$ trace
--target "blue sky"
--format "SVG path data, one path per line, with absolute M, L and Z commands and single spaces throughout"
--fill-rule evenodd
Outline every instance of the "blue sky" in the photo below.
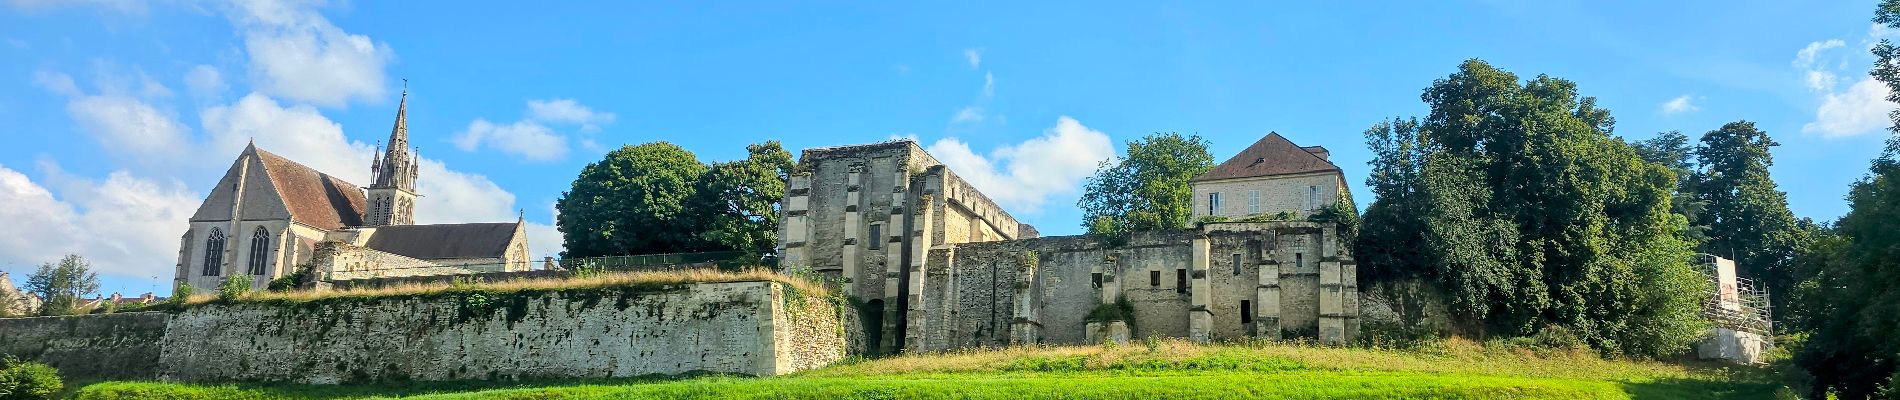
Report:
M 0 221 L 15 228 L 0 234 L 0 268 L 21 279 L 36 265 L 73 251 L 91 257 L 105 276 L 105 290 L 135 293 L 166 288 L 188 216 L 246 141 L 364 185 L 370 148 L 388 135 L 403 78 L 409 79 L 409 128 L 423 156 L 421 222 L 506 221 L 525 209 L 535 254 L 557 252 L 552 205 L 581 167 L 619 145 L 663 140 L 681 144 L 707 161 L 740 158 L 747 143 L 776 139 L 793 149 L 914 137 L 1018 215 L 1050 235 L 1080 231 L 1074 202 L 1081 178 L 1130 139 L 1161 130 L 1200 134 L 1220 160 L 1273 130 L 1303 145 L 1326 145 L 1356 188 L 1365 180 L 1363 130 L 1383 118 L 1424 114 L 1419 91 L 1467 58 L 1482 58 L 1524 77 L 1548 74 L 1573 80 L 1614 113 L 1619 134 L 1635 140 L 1673 129 L 1696 136 L 1729 121 L 1751 119 L 1781 142 L 1773 171 L 1797 215 L 1830 221 L 1846 211 L 1842 196 L 1886 138 L 1886 88 L 1865 80 L 1868 45 L 1887 34 L 1869 22 L 1874 2 L 1689 1 L 1685 2 L 1355 2 L 1350 4 L 959 2 L 954 4 L 746 3 L 699 4 L 500 2 L 241 2 L 4 0 L 0 13 L 0 130 Z

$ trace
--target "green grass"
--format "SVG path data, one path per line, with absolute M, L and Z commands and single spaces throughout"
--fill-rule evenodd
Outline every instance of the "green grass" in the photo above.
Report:
M 260 385 L 193 385 L 144 382 L 103 382 L 82 387 L 75 394 L 76 399 L 341 399 L 347 398 L 510 399 L 621 398 L 856 399 L 940 398 L 969 399 L 1273 398 L 1295 399 L 1346 398 L 1669 399 L 1772 398 L 1777 386 L 1764 370 L 1713 365 L 1607 360 L 1581 350 L 1535 350 L 1450 341 L 1420 349 L 1394 350 L 1274 344 L 1193 345 L 1175 340 L 1130 346 L 1039 347 L 957 352 L 854 361 L 783 377 L 759 378 L 716 376 L 689 378 L 579 382 L 463 383 L 392 384 L 363 386 Z

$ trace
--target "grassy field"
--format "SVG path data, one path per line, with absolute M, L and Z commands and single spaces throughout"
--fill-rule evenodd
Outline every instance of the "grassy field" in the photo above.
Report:
M 446 383 L 352 386 L 246 385 L 188 385 L 142 382 L 104 382 L 86 386 L 73 393 L 77 399 L 325 399 L 364 398 L 477 399 L 652 398 L 835 399 L 1196 398 L 1276 398 L 1297 399 L 1340 398 L 1669 399 L 1773 398 L 1778 385 L 1761 369 L 1599 359 L 1587 351 L 1539 351 L 1453 340 L 1417 349 L 1390 350 L 1274 344 L 1195 345 L 1173 340 L 1119 346 L 1037 347 L 910 356 L 851 362 L 789 376 L 768 378 L 720 377 L 579 382 L 510 383 Z

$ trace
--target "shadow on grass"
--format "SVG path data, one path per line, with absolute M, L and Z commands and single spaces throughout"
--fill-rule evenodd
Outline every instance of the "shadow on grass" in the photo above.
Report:
M 1775 399 L 1774 392 L 1780 386 L 1770 383 L 1752 383 L 1669 378 L 1636 383 L 1623 383 L 1623 389 L 1635 399 L 1641 400 L 1658 399 Z

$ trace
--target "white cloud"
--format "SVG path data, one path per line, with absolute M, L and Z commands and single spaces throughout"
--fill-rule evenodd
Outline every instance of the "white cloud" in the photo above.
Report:
M 327 106 L 341 106 L 351 100 L 379 98 L 384 95 L 385 67 L 395 56 L 386 44 L 374 42 L 368 36 L 347 33 L 304 4 L 285 1 L 262 0 L 234 2 L 227 15 L 239 28 L 249 60 L 253 83 L 263 92 L 287 99 Z
M 19 172 L 0 164 L 0 202 L 9 206 L 0 208 L 0 220 L 28 228 L 0 232 L 0 262 L 30 265 L 53 261 L 66 254 L 79 254 L 91 260 L 95 269 L 102 274 L 135 278 L 168 278 L 173 274 L 179 237 L 187 227 L 185 223 L 199 203 L 199 198 L 177 181 L 162 183 L 135 177 L 123 170 L 111 173 L 104 182 L 96 182 L 67 176 L 49 163 L 44 167 L 59 196 Z
M 551 129 L 532 120 L 525 120 L 506 125 L 498 125 L 483 119 L 477 119 L 453 140 L 456 146 L 465 151 L 473 151 L 485 145 L 505 153 L 515 155 L 531 161 L 550 161 L 562 159 L 566 156 L 568 149 L 566 138 L 555 133 Z
M 970 123 L 981 122 L 986 119 L 982 109 L 978 107 L 971 106 L 963 108 L 953 115 L 951 123 Z
M 571 99 L 563 99 L 558 98 L 545 100 L 528 100 L 528 118 L 540 121 L 581 125 L 583 131 L 598 131 L 599 125 L 613 123 L 617 117 L 614 113 L 606 112 L 598 112 Z
M 195 96 L 208 99 L 214 98 L 225 90 L 226 86 L 219 71 L 214 67 L 202 64 L 193 67 L 187 72 L 184 78 L 187 89 Z
M 69 101 L 66 108 L 69 115 L 83 131 L 89 134 L 103 147 L 116 154 L 129 157 L 148 166 L 171 165 L 186 158 L 189 141 L 189 129 L 174 119 L 170 114 L 136 98 L 120 95 L 80 96 Z
M 248 142 L 254 141 L 261 148 L 359 185 L 367 184 L 370 180 L 369 166 L 375 152 L 372 145 L 348 140 L 343 132 L 343 127 L 325 117 L 313 107 L 304 105 L 286 107 L 259 93 L 252 93 L 232 104 L 212 107 L 201 112 L 201 124 L 206 132 L 206 154 L 212 154 L 217 167 L 222 167 L 238 154 Z
M 1805 69 L 1813 67 L 1820 53 L 1827 50 L 1844 46 L 1845 42 L 1839 39 L 1829 39 L 1831 40 L 1812 42 L 1802 49 L 1797 52 L 1797 57 L 1792 63 L 1795 67 Z
M 1805 133 L 1819 134 L 1825 137 L 1842 137 L 1858 135 L 1875 131 L 1890 124 L 1889 113 L 1898 108 L 1896 104 L 1887 100 L 1889 89 L 1885 84 L 1870 78 L 1866 78 L 1849 87 L 1844 92 L 1826 93 L 1816 113 L 1816 120 L 1805 124 L 1801 130 Z
M 78 97 L 84 94 L 77 86 L 73 78 L 68 74 L 44 70 L 40 70 L 35 72 L 34 78 L 35 84 L 53 93 L 70 97 Z
M 1701 110 L 1698 106 L 1692 103 L 1693 97 L 1685 94 L 1663 103 L 1660 107 L 1661 111 L 1666 115 L 1670 115 Z
M 995 81 L 992 73 L 986 71 L 985 76 L 985 82 L 983 86 L 983 93 L 985 97 L 990 97 L 994 95 L 994 89 Z
M 1014 145 L 1008 145 L 992 150 L 987 157 L 974 153 L 968 145 L 955 138 L 940 139 L 928 146 L 927 151 L 944 163 L 959 176 L 970 182 L 991 198 L 1006 207 L 1033 213 L 1039 212 L 1050 196 L 1072 194 L 1079 191 L 1080 182 L 1095 171 L 1100 162 L 1115 157 L 1114 150 L 1107 135 L 1087 127 L 1070 117 L 1064 116 L 1059 118 L 1055 126 L 1044 131 L 1043 135 Z
M 982 50 L 975 48 L 967 48 L 963 50 L 963 54 L 966 60 L 972 69 L 976 69 L 980 66 L 982 59 Z
M 1806 76 L 1806 83 L 1808 88 L 1813 91 L 1822 92 L 1831 90 L 1835 87 L 1837 80 L 1836 76 L 1832 72 L 1817 70 L 1808 70 Z

